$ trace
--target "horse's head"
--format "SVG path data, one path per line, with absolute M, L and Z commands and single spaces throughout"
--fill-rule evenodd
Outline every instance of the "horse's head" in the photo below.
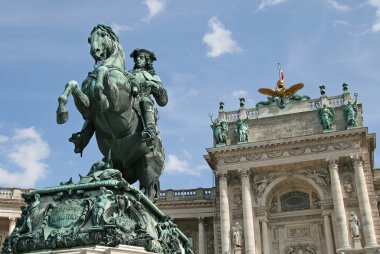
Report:
M 119 61 L 121 65 L 120 67 L 124 68 L 124 52 L 119 42 L 118 38 L 109 25 L 102 24 L 98 24 L 100 25 L 95 26 L 92 31 L 88 39 L 89 44 L 91 45 L 90 53 L 97 63 L 99 61 L 104 61 L 112 57 Z

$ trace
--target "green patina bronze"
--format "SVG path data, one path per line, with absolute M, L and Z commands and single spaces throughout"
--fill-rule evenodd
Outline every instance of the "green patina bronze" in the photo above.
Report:
M 80 89 L 76 81 L 68 81 L 64 93 L 58 98 L 57 123 L 61 124 L 69 120 L 66 104 L 71 93 L 77 108 L 85 120 L 81 131 L 73 134 L 69 140 L 75 144 L 74 152 L 81 154 L 94 134 L 99 148 L 105 158 L 93 164 L 88 174 L 80 177 L 79 183 L 75 184 L 72 179 L 61 182 L 59 186 L 46 188 L 23 194 L 27 206 L 21 207 L 22 216 L 17 220 L 15 230 L 6 238 L 1 254 L 25 252 L 98 245 L 103 245 L 112 247 L 121 244 L 144 247 L 148 251 L 165 254 L 170 253 L 193 254 L 187 238 L 168 217 L 155 206 L 160 194 L 159 179 L 164 167 L 164 153 L 162 143 L 157 126 L 157 114 L 152 96 L 159 106 L 165 106 L 169 99 L 159 77 L 154 72 L 153 63 L 156 59 L 154 53 L 145 49 L 135 49 L 131 55 L 135 63 L 133 70 L 125 72 L 124 53 L 116 35 L 108 25 L 100 24 L 93 29 L 88 39 L 91 46 L 91 54 L 95 61 L 95 66 L 83 82 Z M 129 185 L 137 181 L 141 184 L 139 190 Z
M 141 191 L 128 184 L 124 179 L 120 179 L 121 172 L 116 169 L 107 168 L 108 175 L 107 180 L 95 179 L 99 168 L 104 166 L 103 161 L 94 164 L 88 176 L 94 177 L 94 181 L 87 183 L 70 184 L 38 190 L 28 193 L 24 193 L 23 197 L 29 205 L 21 207 L 22 217 L 17 220 L 15 229 L 11 235 L 6 238 L 2 252 L 3 254 L 24 252 L 95 245 L 115 246 L 122 244 L 144 247 L 148 251 L 159 253 L 180 253 L 189 254 L 193 253 L 186 237 L 169 218 L 158 209 Z
M 235 130 L 237 135 L 238 143 L 247 143 L 248 141 L 248 131 L 249 133 L 248 124 L 248 117 L 244 119 L 239 118 L 236 123 L 235 128 Z
M 256 107 L 272 105 L 276 105 L 280 108 L 282 109 L 285 108 L 286 104 L 293 102 L 301 101 L 310 99 L 310 97 L 306 95 L 299 95 L 295 94 L 286 99 L 284 99 L 276 97 L 267 97 L 267 101 L 261 101 L 256 104 Z
M 357 115 L 358 111 L 357 98 L 358 95 L 359 94 L 355 93 L 355 100 L 352 104 L 351 100 L 344 104 L 344 115 L 346 123 L 346 128 L 352 128 L 357 127 Z
M 211 128 L 212 127 L 214 135 L 215 143 L 218 146 L 222 146 L 227 144 L 228 127 L 228 123 L 225 121 L 218 118 L 219 119 L 213 120 L 212 117 L 214 116 L 210 115 L 209 114 L 212 124 Z
M 78 133 L 74 133 L 70 139 L 75 145 L 75 153 L 82 153 L 94 133 L 100 150 L 104 157 L 110 155 L 113 167 L 121 171 L 124 179 L 131 184 L 139 180 L 141 191 L 154 202 L 158 199 L 159 191 L 159 177 L 163 171 L 164 161 L 164 151 L 157 127 L 157 113 L 150 95 L 153 95 L 158 105 L 165 106 L 168 101 L 167 94 L 158 76 L 154 74 L 153 62 L 157 59 L 152 52 L 142 49 L 135 49 L 131 55 L 135 61 L 135 68 L 127 73 L 125 69 L 124 51 L 112 29 L 106 25 L 98 25 L 92 31 L 88 39 L 91 46 L 91 54 L 95 61 L 95 69 L 90 72 L 79 89 L 77 81 L 69 81 L 63 94 L 59 98 L 59 106 L 57 112 L 57 122 L 61 124 L 68 120 L 68 113 L 65 107 L 70 92 L 73 96 L 76 107 L 85 120 L 82 130 Z
M 324 131 L 332 130 L 332 126 L 335 120 L 335 113 L 334 109 L 325 105 L 322 106 L 324 107 L 319 108 L 318 111 L 319 117 Z

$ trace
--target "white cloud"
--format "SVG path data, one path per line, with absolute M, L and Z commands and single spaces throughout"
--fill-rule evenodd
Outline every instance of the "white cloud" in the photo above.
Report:
M 348 11 L 349 9 L 350 8 L 346 5 L 343 5 L 334 0 L 329 0 L 327 1 L 329 5 L 329 6 L 335 9 L 335 10 L 342 11 Z
M 372 26 L 372 31 L 375 32 L 379 32 L 380 30 L 380 21 L 379 21 Z
M 261 10 L 265 8 L 274 6 L 285 2 L 289 0 L 262 0 L 261 4 L 259 5 L 258 10 Z
M 184 160 L 182 160 L 175 155 L 173 154 L 169 154 L 167 159 L 166 161 L 165 170 L 164 172 L 171 174 L 183 174 L 196 176 L 200 176 L 202 172 L 208 168 L 206 165 L 190 166 L 188 161 Z
M 248 96 L 248 92 L 247 92 L 243 90 L 236 90 L 238 91 L 233 91 L 232 96 L 235 98 L 246 98 Z
M 368 3 L 372 6 L 376 8 L 376 19 L 373 25 L 372 26 L 372 31 L 375 32 L 380 32 L 380 0 L 369 0 Z
M 207 55 L 210 57 L 217 57 L 224 54 L 229 53 L 235 53 L 241 51 L 241 49 L 238 45 L 237 42 L 232 39 L 232 35 L 231 31 L 227 30 L 224 26 L 218 19 L 217 17 L 213 17 L 209 20 L 208 24 L 212 31 L 205 34 L 203 38 L 203 42 L 207 44 L 211 48 Z
M 9 137 L 2 135 L 0 135 L 0 143 L 3 143 L 8 141 L 9 139 Z
M 164 10 L 166 6 L 166 0 L 145 0 L 144 3 L 148 8 L 149 12 L 148 16 L 143 19 L 143 21 L 148 22 L 155 16 Z
M 132 29 L 132 28 L 126 25 L 124 25 L 116 23 L 112 23 L 111 27 L 113 31 L 117 34 L 121 33 L 119 32 L 131 31 Z
M 15 169 L 6 169 L 0 166 L 0 185 L 13 187 L 15 186 L 23 188 L 33 188 L 38 180 L 44 178 L 48 167 L 43 161 L 49 156 L 50 152 L 48 144 L 44 141 L 39 133 L 32 127 L 24 129 L 16 129 L 13 136 L 6 139 L 0 144 L 2 153 L 8 158 L 11 165 L 15 165 L 21 170 L 17 172 Z
M 334 26 L 348 26 L 349 25 L 347 21 L 340 20 L 336 20 L 335 22 L 334 20 Z

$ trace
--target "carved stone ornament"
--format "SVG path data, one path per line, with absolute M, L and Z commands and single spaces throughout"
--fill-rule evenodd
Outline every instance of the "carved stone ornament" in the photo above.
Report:
M 243 245 L 243 231 L 242 226 L 238 223 L 240 222 L 236 222 L 236 223 L 233 227 L 232 225 L 232 230 L 233 246 L 240 247 L 244 246 Z
M 298 156 L 304 154 L 313 154 L 333 151 L 337 150 L 341 150 L 354 149 L 357 141 L 350 139 L 345 139 L 335 142 L 336 143 L 322 144 L 318 143 L 298 146 L 293 146 L 287 145 L 281 148 L 275 149 L 265 149 L 256 150 L 250 153 L 235 153 L 222 156 L 220 158 L 221 161 L 226 164 L 232 164 L 243 161 L 255 161 L 273 159 L 284 157 Z
M 220 180 L 218 181 L 228 181 L 230 178 L 228 172 L 225 170 L 221 171 L 219 171 L 215 172 L 216 178 Z
M 318 196 L 315 192 L 312 192 L 312 199 L 313 207 L 316 208 L 320 208 L 320 200 Z
M 340 158 L 334 157 L 329 157 L 331 158 L 327 158 L 326 161 L 330 169 L 331 168 L 336 168 L 338 167 L 339 159 Z
M 363 166 L 363 156 L 360 154 L 353 154 L 355 155 L 351 155 L 350 157 L 355 168 L 361 166 Z
M 256 195 L 254 196 L 258 199 L 260 199 L 263 195 L 268 185 L 273 181 L 274 175 L 269 175 L 267 176 L 265 175 L 261 177 L 256 175 L 253 179 L 254 190 Z
M 351 233 L 353 238 L 358 237 L 360 237 L 360 223 L 358 219 L 357 214 L 353 211 L 352 211 L 349 218 L 349 224 Z
M 239 169 L 238 171 L 240 174 L 242 178 L 247 178 L 247 177 L 249 178 L 251 174 L 251 173 L 250 169 L 242 168 L 243 169 Z
M 272 201 L 270 207 L 270 212 L 273 212 L 274 213 L 278 211 L 278 205 L 277 196 L 274 196 L 272 199 Z
M 306 170 L 305 175 L 309 178 L 313 180 L 324 192 L 329 192 L 330 188 L 330 180 L 329 175 L 327 171 L 326 172 L 318 171 L 314 169 L 315 170 Z
M 351 176 L 349 175 L 347 175 L 343 177 L 343 186 L 345 191 L 349 197 L 351 197 L 353 192 L 353 181 Z
M 284 251 L 285 254 L 316 254 L 317 252 L 317 248 L 314 244 L 308 243 L 297 243 L 299 244 L 295 244 L 287 246 Z

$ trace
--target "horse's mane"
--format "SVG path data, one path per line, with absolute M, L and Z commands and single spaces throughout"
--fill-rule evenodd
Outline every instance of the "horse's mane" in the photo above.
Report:
M 110 35 L 110 36 L 114 41 L 119 42 L 119 40 L 117 36 L 113 31 L 111 27 L 106 24 L 98 24 L 98 25 L 94 27 L 90 34 L 90 38 L 94 32 L 99 29 L 100 30 L 104 31 L 105 32 Z
M 110 26 L 109 26 L 106 24 L 98 24 L 98 25 L 94 27 L 90 34 L 90 38 L 96 30 L 100 30 L 108 34 L 110 37 L 113 43 L 116 48 L 115 53 L 115 57 L 119 58 L 120 61 L 121 59 L 122 69 L 125 69 L 125 54 L 123 49 L 121 45 L 117 36 Z

